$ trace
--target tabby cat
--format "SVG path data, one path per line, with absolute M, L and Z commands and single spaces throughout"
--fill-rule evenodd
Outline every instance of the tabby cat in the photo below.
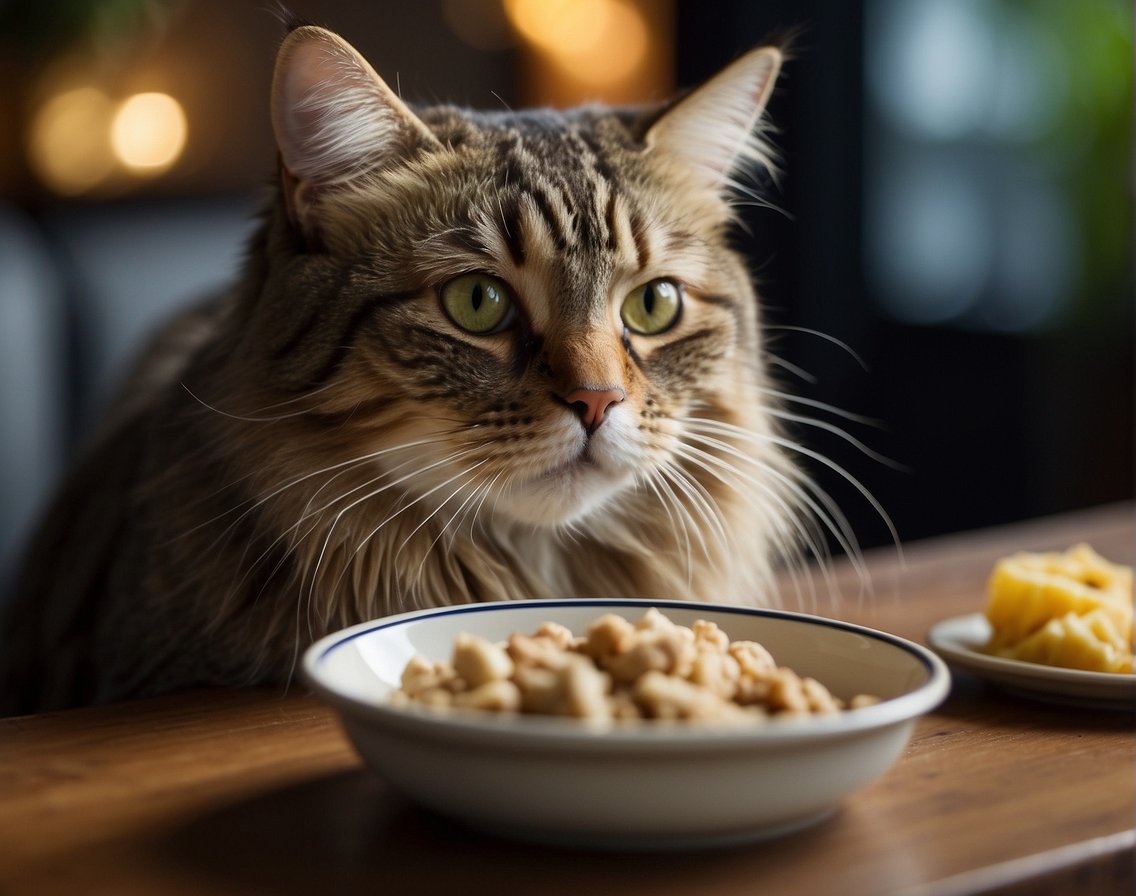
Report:
M 771 567 L 808 540 L 808 492 L 790 461 L 767 374 L 756 299 L 744 257 L 728 245 L 748 177 L 770 163 L 761 117 L 781 63 L 778 48 L 757 48 L 690 93 L 656 108 L 472 112 L 450 107 L 411 108 L 337 35 L 312 25 L 292 26 L 279 49 L 270 103 L 280 174 L 234 289 L 174 321 L 152 344 L 93 443 L 69 475 L 30 552 L 7 632 L 3 694 L 9 712 L 108 701 L 190 686 L 284 683 L 294 674 L 298 653 L 316 637 L 356 621 L 432 605 L 515 598 L 627 596 L 769 603 Z

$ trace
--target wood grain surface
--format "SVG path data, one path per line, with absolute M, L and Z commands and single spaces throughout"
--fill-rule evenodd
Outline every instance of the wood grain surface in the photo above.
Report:
M 818 826 L 781 840 L 734 849 L 684 854 L 610 854 L 529 847 L 480 835 L 408 806 L 360 764 L 331 711 L 301 692 L 283 696 L 269 691 L 199 692 L 114 706 L 0 720 L 0 894 L 291 894 L 295 893 L 458 894 L 796 894 L 1133 893 L 1136 799 L 1136 713 L 1044 704 L 1012 696 L 965 674 L 956 674 L 951 698 L 921 721 L 901 760 L 879 780 L 851 796 L 835 815 Z M 1083 539 L 1114 560 L 1132 563 L 1135 540 L 1133 505 L 1123 504 L 981 532 L 968 533 L 868 554 L 865 575 L 847 563 L 837 566 L 830 581 L 786 583 L 787 602 L 922 641 L 929 626 L 944 618 L 982 609 L 984 583 L 996 558 L 1014 550 L 1063 548 Z

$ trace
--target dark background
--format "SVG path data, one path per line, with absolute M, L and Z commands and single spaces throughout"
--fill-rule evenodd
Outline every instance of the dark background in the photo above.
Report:
M 752 256 L 781 387 L 811 403 L 786 406 L 819 422 L 790 424 L 803 448 L 829 459 L 801 458 L 864 547 L 891 542 L 888 518 L 903 541 L 1124 499 L 1133 495 L 1132 8 L 1125 0 L 722 0 L 703 2 L 641 0 L 658 30 L 654 52 L 668 86 L 695 84 L 752 46 L 791 34 L 793 51 L 770 107 L 783 164 L 769 200 L 781 210 L 750 208 L 738 243 Z M 273 160 L 266 99 L 279 26 L 262 4 L 212 0 L 84 2 L 0 0 L 0 75 L 11 88 L 0 97 L 0 477 L 4 490 L 0 554 L 8 566 L 52 479 L 88 430 L 126 355 L 161 315 L 230 279 Z M 181 95 L 193 135 L 182 163 L 160 178 L 61 197 L 35 176 L 24 140 L 54 68 L 73 48 L 96 45 L 99 70 Z M 533 57 L 513 39 L 485 50 L 460 39 L 448 18 L 458 2 L 487 20 L 503 18 L 498 0 L 354 3 L 347 0 L 294 0 L 296 13 L 342 32 L 408 100 L 522 105 L 537 85 Z
M 874 425 L 851 423 L 819 413 L 901 467 L 877 463 L 844 439 L 810 426 L 797 431 L 806 443 L 833 460 L 880 502 L 904 540 L 1027 518 L 1121 499 L 1133 495 L 1133 348 L 1131 106 L 1131 7 L 1121 3 L 954 3 L 956 7 L 996 17 L 995 51 L 1006 47 L 1017 29 L 1040 32 L 1063 48 L 1069 65 L 1095 65 L 1080 48 L 1099 46 L 1111 35 L 1111 67 L 1097 76 L 1117 93 L 1111 105 L 1076 96 L 1028 139 L 981 132 L 923 141 L 897 134 L 872 95 L 867 72 L 896 30 L 890 17 L 947 5 L 919 0 L 870 3 L 823 0 L 679 4 L 679 83 L 690 83 L 714 71 L 724 52 L 793 29 L 795 51 L 771 107 L 785 161 L 780 216 L 764 210 L 749 216 L 762 294 L 772 323 L 814 330 L 844 343 L 848 351 L 817 335 L 773 330 L 774 351 L 814 378 L 782 377 L 798 393 L 871 419 Z M 993 258 L 982 278 L 972 278 L 970 307 L 934 320 L 904 319 L 880 297 L 890 290 L 887 251 L 869 246 L 892 166 L 926 159 L 933 179 L 939 155 L 949 157 L 948 171 L 984 197 Z M 1046 195 L 1050 214 L 1063 222 L 1077 256 L 1061 287 L 1040 291 L 1054 310 L 1033 321 L 1028 310 L 1006 313 L 1004 294 L 1025 293 L 1043 273 L 1050 243 L 1014 227 L 1030 220 L 1035 191 Z M 844 475 L 811 461 L 816 479 L 837 499 L 864 545 L 890 538 L 878 514 Z M 1072 138 L 1082 141 L 1073 157 L 1046 165 L 1036 160 Z M 998 243 L 1011 244 L 1020 285 L 998 266 Z M 943 233 L 927 266 L 951 265 L 951 235 Z M 918 301 L 919 269 L 906 271 L 907 300 Z M 928 276 L 927 291 L 949 287 Z

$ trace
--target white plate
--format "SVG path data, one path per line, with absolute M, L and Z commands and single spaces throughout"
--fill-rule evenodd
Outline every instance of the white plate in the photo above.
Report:
M 983 613 L 974 613 L 945 620 L 932 627 L 927 636 L 928 644 L 954 667 L 971 672 L 1018 694 L 1048 701 L 1117 709 L 1136 709 L 1136 674 L 1104 673 L 1062 668 L 995 656 L 985 653 L 982 648 L 990 639 L 992 630 Z
M 613 600 L 551 600 L 479 604 L 414 612 L 358 625 L 320 640 L 304 654 L 304 674 L 316 692 L 340 711 L 345 729 L 363 758 L 395 788 L 422 805 L 482 830 L 536 841 L 614 849 L 692 848 L 768 838 L 813 824 L 833 812 L 848 794 L 884 773 L 901 754 L 917 718 L 937 705 L 950 689 L 946 664 L 920 645 L 862 627 L 799 614 L 692 603 Z M 556 620 L 580 635 L 597 617 L 611 611 L 635 622 L 650 605 L 687 627 L 700 618 L 715 621 L 733 640 L 750 639 L 764 643 L 778 662 L 824 683 L 840 698 L 868 692 L 884 698 L 879 704 L 830 716 L 772 720 L 751 726 L 724 728 L 658 722 L 612 723 L 603 728 L 569 719 L 392 706 L 387 702 L 406 662 L 417 652 L 433 660 L 449 658 L 455 636 L 466 631 L 497 641 Z

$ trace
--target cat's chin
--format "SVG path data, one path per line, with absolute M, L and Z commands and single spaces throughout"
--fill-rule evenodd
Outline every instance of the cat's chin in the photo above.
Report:
M 633 482 L 634 476 L 630 471 L 616 471 L 608 467 L 585 461 L 577 461 L 554 469 L 514 487 L 500 496 L 494 508 L 497 513 L 521 523 L 543 527 L 558 527 L 570 525 L 596 512 Z

